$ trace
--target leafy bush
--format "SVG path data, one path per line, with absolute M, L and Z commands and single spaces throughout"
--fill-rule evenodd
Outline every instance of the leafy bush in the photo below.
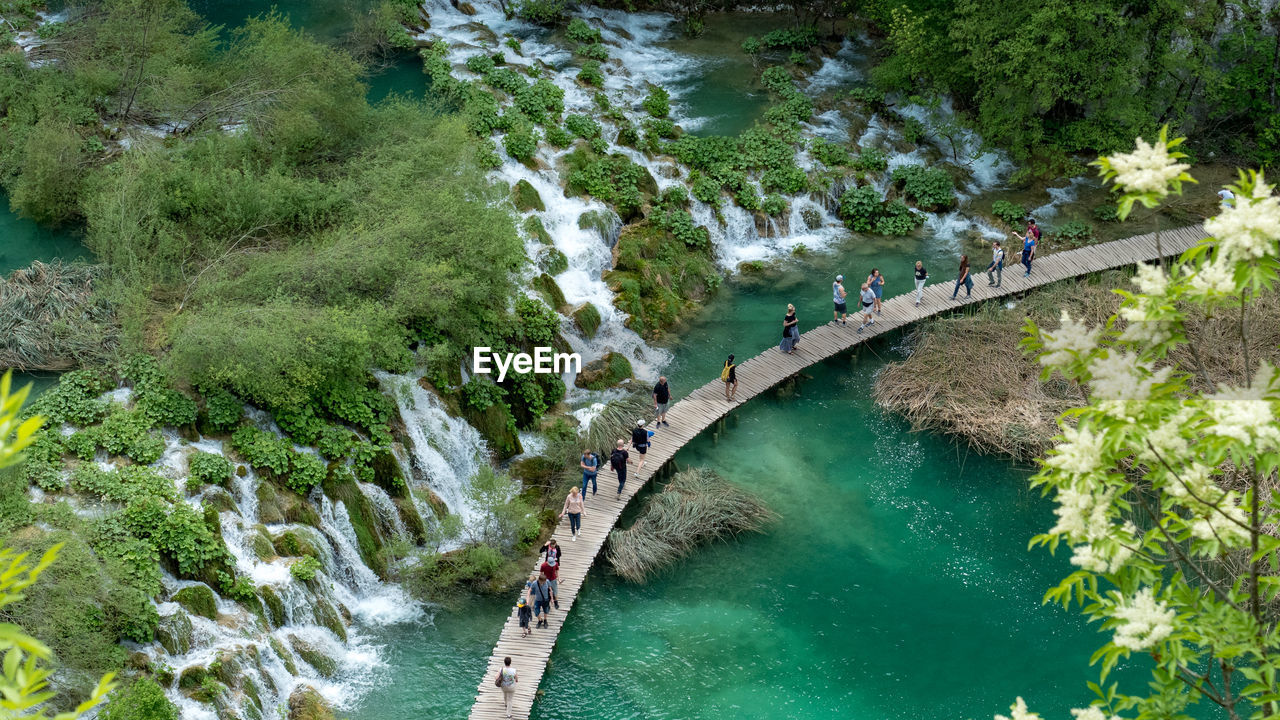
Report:
M 762 73 L 761 80 L 764 86 L 774 92 L 784 96 L 795 91 L 795 86 L 790 74 L 782 66 L 771 66 Z
M 905 196 L 915 202 L 918 207 L 929 210 L 940 210 L 953 206 L 956 201 L 954 185 L 950 175 L 944 169 L 935 167 L 929 168 L 916 165 L 895 167 L 891 177 L 893 181 L 902 191 Z
M 290 565 L 290 573 L 295 579 L 305 582 L 313 580 L 318 572 L 322 569 L 322 565 L 316 558 L 309 556 L 304 556 Z
M 653 117 L 658 118 L 666 118 L 670 112 L 670 94 L 666 89 L 656 85 L 651 85 L 649 94 L 643 99 L 642 104 L 643 108 Z
M 768 196 L 762 201 L 761 206 L 762 211 L 771 216 L 775 217 L 779 217 L 786 213 L 788 206 L 788 202 L 784 197 L 774 194 Z
M 818 44 L 818 33 L 815 27 L 777 28 L 764 36 L 762 42 L 765 47 L 772 49 L 806 50 Z
M 578 166 L 568 174 L 567 188 L 571 193 L 586 194 L 613 206 L 620 217 L 626 220 L 637 214 L 643 201 L 642 183 L 648 188 L 652 180 L 644 168 L 634 163 L 624 155 L 618 154 L 593 159 L 574 153 L 570 153 L 570 167 Z
M 646 133 L 651 137 L 664 138 L 674 138 L 677 133 L 677 126 L 671 119 L 646 118 L 643 122 L 643 127 Z
M 232 477 L 233 467 L 230 461 L 220 455 L 200 451 L 189 456 L 188 463 L 189 485 L 192 480 L 199 484 L 208 484 L 221 485 Z
M 807 61 L 807 56 L 803 53 L 799 51 L 792 51 L 788 57 L 788 61 L 796 65 L 804 65 Z
M 1006 224 L 1010 226 L 1016 226 L 1026 217 L 1027 211 L 1024 206 L 1009 201 L 1001 200 L 997 200 L 992 203 L 991 210 L 992 214 Z
M 245 426 L 238 429 L 232 434 L 231 441 L 232 446 L 245 460 L 250 465 L 258 470 L 266 470 L 281 478 L 289 469 L 292 450 L 290 443 L 270 432 L 249 426 Z
M 1113 204 L 1097 205 L 1092 211 L 1094 218 L 1103 222 L 1119 222 L 1119 216 L 1117 206 Z
M 98 441 L 111 455 L 124 455 L 143 465 L 151 464 L 160 458 L 163 453 L 165 445 L 163 438 L 150 430 L 152 424 L 149 418 L 140 410 L 130 411 L 117 407 L 103 420 Z
M 476 375 L 471 378 L 463 387 L 463 398 L 467 405 L 482 412 L 492 405 L 502 402 L 503 396 L 507 393 L 504 389 L 489 380 Z
M 809 143 L 809 148 L 815 159 L 827 166 L 833 168 L 852 164 L 853 160 L 847 147 L 840 143 L 831 142 L 820 138 L 815 138 Z
M 495 64 L 491 57 L 482 53 L 470 57 L 464 62 L 471 71 L 483 76 L 494 70 Z
M 691 190 L 693 196 L 702 202 L 718 207 L 721 197 L 721 187 L 720 183 L 698 171 L 694 171 L 691 178 Z
M 759 39 L 753 36 L 748 36 L 741 44 L 741 48 L 744 53 L 753 57 L 759 54 L 762 49 L 762 44 Z
M 530 126 L 524 126 L 513 130 L 506 135 L 503 140 L 504 148 L 511 157 L 522 162 L 526 162 L 532 159 L 537 152 L 538 138 L 537 131 Z
M 1078 219 L 1072 219 L 1057 227 L 1052 234 L 1055 240 L 1062 242 L 1070 246 L 1086 245 L 1094 239 L 1094 231 L 1092 225 L 1086 221 Z
M 549 121 L 557 121 L 564 108 L 564 91 L 548 79 L 542 78 L 529 85 L 524 85 L 515 92 L 515 105 L 521 112 L 533 122 L 540 124 Z
M 608 48 L 604 45 L 599 43 L 580 45 L 576 48 L 575 53 L 591 60 L 602 62 L 608 60 L 609 56 Z
M 600 43 L 602 40 L 601 32 L 597 29 L 592 27 L 584 20 L 580 18 L 573 18 L 569 23 L 566 29 L 565 34 L 568 39 L 575 42 L 588 44 L 593 43 Z
M 587 85 L 602 88 L 604 85 L 604 77 L 600 61 L 590 60 L 583 63 L 576 78 L 579 81 Z
M 234 576 L 228 572 L 220 570 L 217 573 L 219 591 L 223 596 L 236 601 L 244 603 L 255 601 L 257 597 L 256 587 L 250 578 L 242 575 Z
M 108 501 L 125 503 L 139 497 L 153 497 L 167 499 L 175 499 L 176 495 L 172 481 L 149 468 L 135 465 L 121 467 L 111 470 L 104 469 L 95 463 L 83 463 L 75 469 L 72 475 L 71 485 L 78 491 L 88 493 Z
M 484 80 L 489 86 L 508 93 L 514 96 L 524 88 L 528 87 L 529 83 L 516 71 L 507 67 L 496 67 L 486 74 Z
M 137 408 L 148 420 L 153 427 L 181 427 L 193 425 L 197 419 L 198 409 L 196 403 L 181 392 L 167 387 L 162 387 L 142 392 L 138 397 Z
M 861 186 L 847 189 L 842 195 L 839 202 L 839 215 L 850 229 L 861 232 L 869 232 L 875 229 L 875 223 L 881 211 L 882 199 L 878 191 L 873 186 Z
M 102 419 L 108 410 L 107 402 L 98 398 L 110 388 L 105 378 L 98 372 L 87 370 L 77 370 L 62 374 L 56 386 L 47 390 L 27 406 L 24 416 L 40 415 L 45 417 L 48 425 L 55 426 L 66 423 L 82 427 L 90 425 Z
M 761 186 L 767 192 L 780 192 L 786 194 L 800 194 L 808 189 L 808 178 L 805 172 L 793 163 L 788 165 L 772 168 L 765 171 L 761 177 Z
M 878 148 L 864 148 L 854 162 L 853 166 L 857 169 L 867 172 L 882 172 L 887 169 L 888 163 L 888 158 L 885 152 Z
M 346 456 L 355 436 L 350 430 L 344 427 L 333 425 L 327 425 L 321 432 L 316 444 L 317 449 L 324 458 L 331 460 L 336 460 Z
M 166 696 L 163 689 L 151 678 L 144 676 L 136 680 L 131 684 L 117 690 L 110 695 L 107 703 L 98 715 L 99 720 L 179 720 L 180 714 L 178 708 Z
M 658 213 L 655 219 L 656 224 L 665 229 L 688 247 L 707 249 L 710 245 L 710 238 L 709 231 L 704 227 L 696 225 L 691 215 L 687 210 L 679 209 L 674 209 Z
M 879 107 L 884 105 L 884 95 L 883 91 L 873 86 L 858 86 L 849 90 L 849 96 L 856 101 L 872 107 Z
M 324 409 L 336 417 L 371 433 L 375 433 L 384 428 L 394 410 L 391 400 L 377 390 L 363 385 L 352 383 L 345 383 L 327 388 L 321 399 Z
M 585 115 L 571 114 L 565 117 L 564 123 L 565 129 L 577 136 L 585 139 L 589 139 L 599 137 L 601 133 L 601 125 L 595 120 Z
M 325 464 L 321 460 L 310 454 L 291 451 L 288 475 L 285 478 L 285 482 L 288 487 L 301 495 L 305 495 L 315 486 L 319 484 L 324 480 L 326 472 Z
M 244 414 L 243 403 L 229 392 L 218 387 L 205 395 L 205 409 L 209 424 L 216 430 L 225 431 L 231 430 L 239 424 Z
M 924 219 L 922 215 L 912 210 L 899 200 L 894 200 L 886 205 L 881 216 L 876 222 L 875 231 L 879 234 L 897 236 L 906 235 L 913 231 L 923 223 Z
M 549 145 L 556 148 L 564 148 L 569 146 L 573 141 L 573 136 L 565 129 L 556 125 L 552 125 L 545 130 L 545 138 Z

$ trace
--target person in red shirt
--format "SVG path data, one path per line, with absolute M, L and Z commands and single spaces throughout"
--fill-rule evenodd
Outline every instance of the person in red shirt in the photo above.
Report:
M 1028 218 L 1028 224 L 1025 232 L 1032 234 L 1037 244 L 1041 239 L 1041 230 L 1038 226 L 1034 218 Z
M 559 610 L 558 597 L 558 561 L 556 557 L 549 557 L 540 565 L 540 570 L 550 584 L 551 590 L 551 600 L 555 608 Z

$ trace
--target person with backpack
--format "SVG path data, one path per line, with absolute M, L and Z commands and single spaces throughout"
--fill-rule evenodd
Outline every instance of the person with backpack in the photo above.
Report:
M 518 673 L 512 666 L 512 658 L 508 656 L 504 658 L 504 666 L 499 671 L 495 682 L 496 686 L 502 690 L 506 711 L 506 718 L 512 718 L 512 704 L 518 679 Z
M 539 573 L 537 579 L 526 583 L 534 603 L 533 615 L 537 618 L 536 628 L 547 627 L 547 619 L 553 595 L 552 586 L 544 574 Z
M 621 496 L 626 480 L 627 465 L 629 461 L 629 455 L 625 449 L 626 440 L 622 439 L 617 439 L 616 447 L 612 452 L 610 458 L 610 466 L 615 472 L 619 482 L 617 494 Z
M 726 400 L 732 402 L 736 393 L 737 384 L 735 359 L 733 354 L 730 354 L 725 362 L 720 378 L 725 384 L 725 392 Z
M 558 556 L 551 556 L 550 553 L 539 568 L 542 576 L 546 579 L 550 586 L 550 591 L 551 601 L 555 608 L 559 610 L 558 597 L 558 566 L 559 568 Z
M 843 275 L 837 275 L 832 287 L 834 304 L 833 323 L 839 322 L 843 325 L 847 325 L 847 307 L 846 302 L 847 292 L 842 284 L 843 279 Z
M 1004 251 L 999 241 L 993 241 L 992 261 L 986 271 L 989 281 L 989 286 L 1000 287 L 1002 282 L 1002 275 L 1004 255 Z
M 639 419 L 635 428 L 633 428 L 631 441 L 632 447 L 640 454 L 640 460 L 637 466 L 637 470 L 641 470 L 645 463 L 645 457 L 650 443 L 649 438 L 650 433 L 645 428 L 645 420 Z
M 655 405 L 655 427 L 659 428 L 665 425 L 669 428 L 669 423 L 666 422 L 666 414 L 668 405 L 670 398 L 670 389 L 665 376 L 660 376 L 658 382 L 653 389 L 653 397 Z
M 529 596 L 527 587 L 518 600 L 517 607 L 519 625 L 522 632 L 521 637 L 527 637 L 533 633 L 529 627 L 532 616 L 531 600 Z
M 588 483 L 590 483 L 593 497 L 596 493 L 597 489 L 597 476 L 600 463 L 599 457 L 595 453 L 588 449 L 584 449 L 580 461 L 580 467 L 583 473 L 582 480 L 582 497 L 585 499 Z

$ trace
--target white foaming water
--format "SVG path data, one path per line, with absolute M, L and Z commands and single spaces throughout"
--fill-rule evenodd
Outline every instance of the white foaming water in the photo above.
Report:
M 823 58 L 823 62 L 820 68 L 810 76 L 806 91 L 811 95 L 816 95 L 854 83 L 862 79 L 862 74 L 855 64 L 862 56 L 856 51 L 854 41 L 846 36 L 836 56 Z
M 1090 178 L 1084 177 L 1075 177 L 1066 186 L 1059 188 L 1046 188 L 1045 192 L 1049 195 L 1050 200 L 1046 203 L 1031 210 L 1030 215 L 1038 220 L 1055 218 L 1059 213 L 1060 206 L 1072 203 L 1077 199 L 1080 189 L 1093 183 Z
M 467 499 L 471 480 L 487 460 L 489 450 L 481 434 L 464 420 L 451 416 L 435 393 L 423 388 L 418 382 L 420 375 L 396 375 L 379 371 L 375 374 L 384 389 L 395 398 L 408 435 L 413 444 L 411 462 L 404 469 L 406 478 L 431 490 L 445 503 L 450 513 L 461 516 L 464 526 L 471 527 L 484 520 Z M 409 392 L 396 390 L 407 387 Z
M 365 565 L 357 550 L 358 542 L 344 505 L 341 501 L 335 503 L 318 490 L 313 490 L 313 498 L 319 501 L 321 524 L 321 530 L 329 541 L 337 568 L 337 575 L 348 581 L 334 585 L 334 594 L 357 618 L 378 625 L 394 624 L 419 618 L 422 613 L 421 606 L 407 595 L 399 586 L 382 583 L 374 572 Z
M 408 537 L 408 533 L 397 507 L 388 494 L 380 487 L 371 483 L 359 482 L 359 488 L 377 511 L 380 525 L 384 532 L 394 539 L 403 539 Z

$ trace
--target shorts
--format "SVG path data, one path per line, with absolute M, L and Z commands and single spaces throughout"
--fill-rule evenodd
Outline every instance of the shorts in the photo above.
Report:
M 535 599 L 534 604 L 534 608 L 533 615 L 540 615 L 544 614 L 550 610 L 550 601 L 544 601 Z
M 862 303 L 862 312 L 866 314 L 870 314 L 873 303 Z
M 558 596 L 558 582 L 556 579 L 552 579 L 548 578 L 548 582 L 550 586 L 552 595 Z
M 836 302 L 838 303 L 834 303 L 834 308 L 835 312 L 842 313 L 847 313 L 847 307 L 846 303 Z
M 647 450 L 648 444 L 644 444 L 640 445 L 634 445 L 633 447 L 638 453 L 642 455 L 646 454 Z
M 656 414 L 661 415 L 665 414 L 669 403 L 663 402 L 661 403 L 656 403 Z

